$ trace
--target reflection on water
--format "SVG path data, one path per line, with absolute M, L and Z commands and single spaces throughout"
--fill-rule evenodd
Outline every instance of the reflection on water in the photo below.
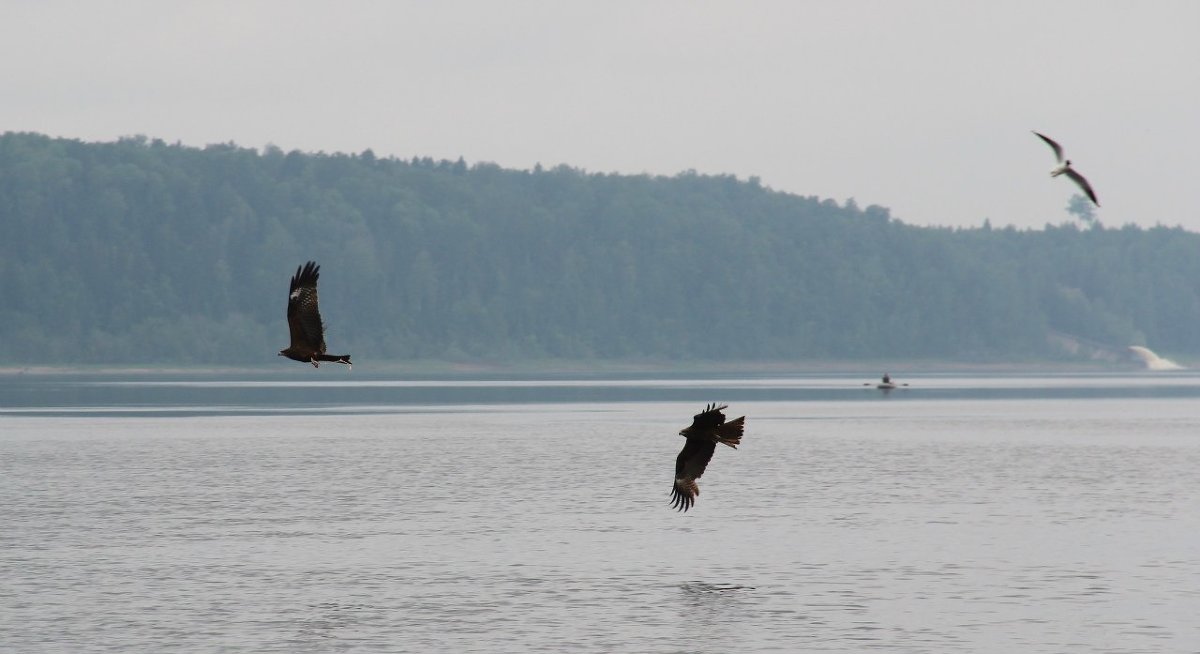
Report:
M 304 375 L 233 377 L 214 375 L 128 375 L 115 377 L 55 375 L 0 375 L 0 414 L 167 415 L 334 413 L 380 413 L 421 407 L 510 404 L 651 402 L 655 401 L 690 401 L 698 397 L 718 397 L 727 402 L 754 401 L 866 401 L 1018 399 L 1200 398 L 1200 373 L 1189 371 L 1170 373 L 1019 375 L 920 375 L 905 378 L 908 385 L 882 392 L 860 375 L 816 375 L 685 378 L 640 375 L 579 377 L 535 376 L 483 379 L 448 377 L 425 379 L 396 379 L 355 373 L 331 374 L 306 370 Z
M 297 387 L 266 380 L 62 379 L 3 384 L 0 433 L 0 649 L 7 651 L 303 652 L 307 651 L 604 652 L 1195 652 L 1200 644 L 1200 415 L 1192 395 L 1195 376 L 1164 378 L 1055 377 L 1028 379 L 929 378 L 886 399 L 851 376 L 770 380 L 574 380 L 560 387 L 543 379 L 469 384 L 373 381 Z M 697 507 L 681 516 L 667 506 L 674 460 L 683 441 L 675 434 L 705 402 L 730 400 L 747 418 L 746 438 L 736 457 L 719 458 L 706 471 Z M 293 411 L 320 396 L 319 410 Z

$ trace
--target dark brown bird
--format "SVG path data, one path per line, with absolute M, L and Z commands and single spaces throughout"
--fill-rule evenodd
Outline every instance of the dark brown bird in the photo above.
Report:
M 709 404 L 705 411 L 694 416 L 692 425 L 678 432 L 688 440 L 677 458 L 675 477 L 671 494 L 673 507 L 680 511 L 687 511 L 694 504 L 699 491 L 696 481 L 704 472 L 715 451 L 715 445 L 719 442 L 735 449 L 740 443 L 744 428 L 744 416 L 728 422 L 722 412 L 728 405 Z
M 314 367 L 318 367 L 321 361 L 334 362 L 351 365 L 350 355 L 327 355 L 324 337 L 324 327 L 318 306 L 317 284 L 320 267 L 312 260 L 298 268 L 290 283 L 287 317 L 291 341 L 289 347 L 280 351 L 279 355 L 298 361 L 311 363 Z

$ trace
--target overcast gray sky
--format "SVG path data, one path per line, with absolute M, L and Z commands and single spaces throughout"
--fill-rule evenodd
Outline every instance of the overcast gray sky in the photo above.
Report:
M 1077 169 L 1091 180 L 1103 207 L 1097 215 L 1106 225 L 1176 223 L 1200 232 L 1196 195 L 1200 170 L 1200 2 L 1131 2 L 671 1 L 205 2 L 173 1 L 78 2 L 1 0 L 0 131 L 31 131 L 95 141 L 137 134 L 195 145 L 232 141 L 247 147 L 356 152 L 486 161 L 519 169 L 563 163 L 595 172 L 674 174 L 684 170 L 755 177 L 776 190 L 888 206 L 895 216 L 911 224 L 1040 226 L 1069 219 L 1064 209 L 1075 188 L 1064 178 L 1050 180 L 1053 153 L 1029 132 L 1034 128 L 1060 140 Z

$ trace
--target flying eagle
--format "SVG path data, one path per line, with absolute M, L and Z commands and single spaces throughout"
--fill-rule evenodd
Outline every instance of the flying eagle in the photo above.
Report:
M 1087 196 L 1097 207 L 1100 206 L 1096 196 L 1092 188 L 1086 179 L 1071 167 L 1071 160 L 1064 160 L 1062 147 L 1052 139 L 1035 131 L 1033 133 L 1040 138 L 1051 147 L 1054 152 L 1058 165 L 1049 172 L 1052 177 L 1056 177 L 1065 174 L 1081 188 Z
M 320 361 L 335 362 L 351 365 L 350 355 L 327 355 L 324 337 L 324 326 L 319 312 L 317 288 L 320 267 L 312 260 L 298 268 L 290 283 L 287 317 L 291 341 L 289 347 L 280 351 L 279 355 L 298 361 L 311 363 L 314 367 L 318 367 Z
M 744 416 L 726 423 L 722 410 L 728 405 L 709 404 L 704 412 L 694 416 L 692 425 L 678 432 L 688 440 L 677 458 L 675 477 L 671 494 L 673 507 L 680 511 L 687 511 L 694 503 L 699 490 L 696 480 L 701 477 L 714 453 L 716 444 L 720 442 L 736 449 L 740 443 L 744 428 Z

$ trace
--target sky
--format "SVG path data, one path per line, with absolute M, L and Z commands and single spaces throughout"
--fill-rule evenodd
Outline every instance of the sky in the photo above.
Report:
M 684 171 L 752 177 L 777 191 L 887 207 L 894 217 L 916 225 L 1042 227 L 1072 219 L 1065 209 L 1076 189 L 1067 178 L 1049 179 L 1054 155 L 1030 130 L 1058 139 L 1076 169 L 1090 180 L 1102 205 L 1095 216 L 1106 226 L 1166 224 L 1200 231 L 1200 208 L 1190 197 L 1200 175 L 1200 2 L 1030 1 L 658 1 L 654 0 L 377 2 L 129 0 L 110 2 L 0 0 L 0 129 L 104 142 L 135 134 L 196 146 L 219 143 L 315 152 L 360 152 L 369 148 L 378 156 L 462 159 L 520 169 L 564 164 L 591 172 L 672 175 Z

